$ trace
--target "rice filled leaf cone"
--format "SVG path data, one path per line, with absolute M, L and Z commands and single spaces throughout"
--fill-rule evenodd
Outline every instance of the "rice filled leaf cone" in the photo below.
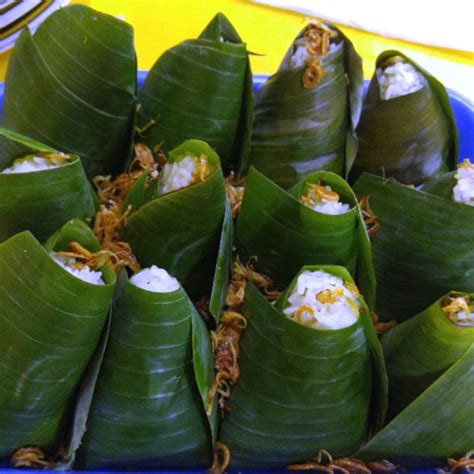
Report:
M 352 278 L 344 268 L 335 266 L 309 266 L 303 268 L 289 287 L 274 306 L 267 301 L 252 284 L 247 285 L 242 314 L 248 315 L 248 324 L 241 338 L 239 362 L 240 376 L 229 400 L 230 410 L 226 412 L 219 431 L 219 440 L 229 448 L 231 456 L 230 469 L 285 468 L 288 464 L 310 459 L 322 448 L 337 457 L 348 455 L 356 450 L 364 443 L 372 429 L 376 429 L 382 424 L 386 405 L 386 379 L 381 349 L 374 331 L 367 306 L 357 294 Z M 295 292 L 300 293 L 300 287 L 304 286 L 314 304 L 319 304 L 312 291 L 309 274 L 323 273 L 325 279 L 338 277 L 340 283 L 314 283 L 326 289 L 316 293 L 323 302 L 318 310 L 305 305 L 293 311 Z M 333 296 L 337 309 L 329 302 Z
M 378 176 L 363 174 L 354 185 L 356 195 L 368 197 L 368 204 L 377 222 L 378 231 L 371 238 L 375 274 L 377 281 L 377 290 L 375 311 L 382 321 L 391 320 L 403 321 L 421 312 L 433 302 L 454 288 L 459 291 L 474 292 L 474 207 L 408 187 L 393 180 L 385 180 Z
M 203 468 L 210 465 L 212 454 L 212 437 L 210 421 L 206 416 L 207 396 L 213 377 L 211 347 L 208 333 L 188 296 L 176 280 L 163 270 L 153 266 L 136 274 L 126 283 L 114 303 L 111 333 L 102 368 L 100 373 L 87 423 L 87 430 L 78 455 L 78 466 L 95 469 L 116 467 L 130 469 L 193 467 Z
M 4 126 L 45 143 L 53 148 L 80 156 L 88 176 L 119 172 L 128 158 L 132 138 L 136 103 L 136 64 L 132 27 L 126 23 L 82 5 L 72 5 L 56 11 L 40 25 L 33 36 L 26 27 L 18 39 L 9 62 L 4 93 Z M 0 165 L 7 163 L 24 152 L 24 148 L 4 142 L 0 148 Z
M 474 343 L 464 353 L 454 364 L 396 417 L 370 440 L 354 457 L 365 460 L 388 459 L 407 468 L 431 468 L 436 465 L 444 465 L 447 459 L 463 456 L 472 449 L 474 437 L 474 427 L 472 421 L 474 417 L 474 406 L 472 402 L 474 381 Z
M 60 153 L 47 146 L 23 136 L 0 127 L 0 136 L 4 136 L 12 143 L 19 143 L 31 149 L 26 155 L 15 160 L 0 170 L 0 235 L 0 241 L 4 241 L 19 232 L 29 230 L 38 240 L 42 241 L 47 238 L 62 225 L 72 218 L 91 218 L 95 211 L 95 204 L 93 192 L 88 181 L 78 156 Z
M 158 185 L 159 194 L 144 204 L 129 217 L 123 231 L 124 239 L 129 242 L 135 255 L 142 266 L 157 265 L 165 269 L 177 278 L 193 299 L 210 294 L 225 211 L 226 199 L 224 181 L 218 155 L 205 143 L 199 140 L 188 140 L 169 153 L 169 162 L 164 169 Z
M 312 21 L 296 38 L 283 59 L 278 71 L 261 86 L 256 93 L 251 147 L 249 157 L 249 164 L 254 166 L 283 188 L 288 188 L 312 172 L 324 170 L 347 176 L 355 157 L 357 146 L 354 131 L 358 123 L 362 104 L 363 86 L 362 63 L 351 42 L 333 25 Z
M 273 281 L 278 289 L 283 289 L 290 283 L 290 279 L 304 264 L 336 264 L 345 266 L 356 280 L 358 285 L 368 304 L 372 309 L 375 299 L 375 281 L 369 240 L 358 206 L 356 197 L 348 184 L 339 176 L 330 172 L 316 172 L 309 175 L 294 186 L 288 193 L 254 168 L 251 168 L 247 178 L 244 196 L 236 226 L 236 247 L 242 261 L 255 257 L 254 265 L 257 270 L 269 276 Z
M 389 417 L 393 418 L 415 399 L 447 370 L 462 357 L 474 342 L 474 294 L 467 294 L 451 292 L 438 300 L 419 314 L 390 330 L 383 336 L 382 341 L 390 387 L 389 396 Z
M 157 60 L 147 76 L 143 86 L 139 92 L 140 110 L 138 117 L 138 123 L 141 137 L 150 148 L 160 145 L 165 151 L 171 150 L 185 140 L 196 138 L 206 141 L 220 155 L 223 169 L 227 172 L 230 167 L 235 167 L 241 155 L 245 155 L 248 150 L 251 127 L 253 99 L 250 64 L 246 47 L 229 21 L 222 13 L 218 13 L 197 39 L 187 40 L 168 50 Z
M 352 175 L 353 180 L 363 172 L 368 172 L 389 178 L 393 177 L 402 183 L 419 185 L 429 179 L 453 169 L 458 158 L 458 134 L 447 92 L 440 82 L 408 57 L 397 51 L 385 51 L 376 59 L 376 71 L 371 80 L 365 100 L 357 133 L 359 140 L 359 147 Z
M 69 415 L 73 408 L 74 395 L 84 371 L 95 350 L 107 318 L 115 281 L 115 276 L 105 268 L 97 272 L 89 272 L 102 280 L 100 284 L 91 283 L 82 276 L 87 270 L 80 272 L 60 258 L 61 230 L 48 244 L 48 249 L 42 246 L 29 231 L 23 231 L 0 244 L 0 346 L 2 350 L 0 369 L 0 458 L 8 456 L 17 448 L 27 445 L 37 446 L 53 455 L 67 442 Z M 87 225 L 78 220 L 68 224 L 69 235 L 74 235 L 74 240 L 82 245 L 87 245 Z

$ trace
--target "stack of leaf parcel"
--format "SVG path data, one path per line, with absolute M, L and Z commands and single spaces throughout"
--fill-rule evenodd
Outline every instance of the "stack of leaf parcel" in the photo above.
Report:
M 400 51 L 382 52 L 364 98 L 362 63 L 349 39 L 334 25 L 311 19 L 292 43 L 279 68 L 254 94 L 248 48 L 227 18 L 219 12 L 196 39 L 185 40 L 159 57 L 138 90 L 133 31 L 129 24 L 81 5 L 70 5 L 52 13 L 32 35 L 27 28 L 20 35 L 11 57 L 4 92 L 4 117 L 0 133 L 0 466 L 66 469 L 210 469 L 217 474 L 229 469 L 315 469 L 327 472 L 392 472 L 401 467 L 446 465 L 470 467 L 474 438 L 474 164 L 467 159 L 458 164 L 458 135 L 446 90 L 436 79 Z

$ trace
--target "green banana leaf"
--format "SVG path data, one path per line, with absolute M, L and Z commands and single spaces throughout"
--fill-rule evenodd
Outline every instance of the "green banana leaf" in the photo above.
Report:
M 217 155 L 206 143 L 199 140 L 189 140 L 169 153 L 170 161 L 187 154 L 194 156 L 206 155 L 215 169 L 205 180 L 191 186 L 156 197 L 142 206 L 129 217 L 123 231 L 124 238 L 130 245 L 141 266 L 157 265 L 165 269 L 180 281 L 193 300 L 204 295 L 210 296 L 226 202 L 224 180 Z
M 147 76 L 143 86 L 139 92 L 139 99 L 141 106 L 138 117 L 139 129 L 144 130 L 139 134 L 151 149 L 160 144 L 164 150 L 170 150 L 185 140 L 193 138 L 201 139 L 209 143 L 217 152 L 221 158 L 223 169 L 227 172 L 231 166 L 235 167 L 241 155 L 246 155 L 249 145 L 249 134 L 251 130 L 253 97 L 252 92 L 252 76 L 246 47 L 229 21 L 222 13 L 218 13 L 197 39 L 187 40 L 168 50 L 157 60 Z
M 27 173 L 0 174 L 0 241 L 3 241 L 21 231 L 28 230 L 40 241 L 44 240 L 71 218 L 91 218 L 95 211 L 95 202 L 93 192 L 87 179 L 78 156 L 72 155 L 70 161 L 58 168 Z M 20 143 L 35 151 L 31 156 L 45 156 L 56 150 L 19 134 L 0 127 L 0 136 L 4 136 L 12 143 Z
M 363 174 L 354 185 L 354 190 L 357 195 L 365 195 L 369 197 L 369 204 L 380 223 L 380 230 L 371 238 L 375 273 L 377 281 L 377 290 L 375 310 L 381 320 L 392 320 L 403 321 L 417 314 L 443 295 L 454 288 L 459 291 L 474 292 L 474 208 L 461 204 L 405 186 L 393 180 L 385 180 L 378 176 Z
M 456 171 L 451 171 L 453 172 L 446 173 L 438 177 L 430 179 L 423 184 L 420 188 L 423 192 L 445 198 L 451 200 L 453 195 L 453 189 L 456 185 L 457 181 L 455 177 Z
M 231 273 L 233 237 L 233 225 L 232 212 L 229 203 L 226 202 L 225 211 L 220 240 L 218 253 L 214 275 L 212 290 L 210 299 L 209 310 L 216 322 L 216 326 L 219 322 L 219 318 L 224 308 L 228 285 Z
M 426 78 L 426 84 L 415 92 L 388 100 L 381 100 L 376 72 L 372 77 L 365 100 L 357 133 L 359 140 L 359 147 L 352 175 L 353 179 L 357 178 L 363 171 L 388 177 L 392 177 L 403 183 L 418 185 L 430 178 L 441 174 L 453 169 L 457 161 L 458 151 L 458 133 L 447 93 L 443 85 L 435 78 L 408 57 L 397 51 L 385 51 L 379 55 L 376 61 L 376 69 L 393 56 L 399 56 L 415 67 Z
M 453 322 L 442 310 L 442 306 L 447 296 L 461 296 L 462 293 L 451 292 L 414 317 L 395 327 L 383 336 L 382 343 L 390 385 L 389 398 L 389 414 L 390 418 L 398 414 L 458 360 L 459 360 L 474 342 L 474 327 L 461 326 Z M 474 302 L 474 294 L 469 295 Z
M 82 5 L 72 5 L 56 11 L 41 24 L 33 36 L 26 27 L 17 41 L 9 62 L 4 93 L 4 126 L 43 142 L 54 148 L 80 156 L 88 176 L 118 172 L 128 157 L 132 138 L 136 101 L 136 64 L 132 27 L 126 23 Z M 0 166 L 11 161 L 15 157 L 24 153 L 24 148 L 7 142 L 0 145 Z
M 110 332 L 110 327 L 111 319 L 109 310 L 109 316 L 96 350 L 83 376 L 74 401 L 74 407 L 71 419 L 71 426 L 69 432 L 67 446 L 61 449 L 60 456 L 55 466 L 54 470 L 68 470 L 72 469 L 75 462 L 77 452 L 82 441 L 86 428 L 86 422 L 89 413 L 98 376 L 103 360 Z
M 29 231 L 23 231 L 0 244 L 0 345 L 2 349 L 0 371 L 0 458 L 9 455 L 16 448 L 27 445 L 35 445 L 54 453 L 63 442 L 63 438 L 68 429 L 68 418 L 75 391 L 98 342 L 106 320 L 116 277 L 106 269 L 102 270 L 105 285 L 92 285 L 73 276 L 54 262 L 45 248 L 41 246 Z M 81 238 L 87 226 L 76 221 L 79 231 L 76 240 L 83 244 L 88 243 Z M 62 240 L 60 230 L 49 244 L 59 251 L 58 244 Z M 72 235 L 70 223 L 68 231 Z
M 377 340 L 367 307 L 361 298 L 361 316 L 352 326 L 338 330 L 317 330 L 303 326 L 287 318 L 280 310 L 296 283 L 296 278 L 274 307 L 250 283 L 247 287 L 242 312 L 248 315 L 248 326 L 241 338 L 239 363 L 240 376 L 230 398 L 230 411 L 226 413 L 220 427 L 219 440 L 230 448 L 231 460 L 230 469 L 284 468 L 290 463 L 309 459 L 321 449 L 329 450 L 334 456 L 344 456 L 356 450 L 366 440 L 369 433 L 369 410 L 377 418 L 376 425 L 380 427 L 385 411 L 386 383 L 381 349 Z M 323 270 L 340 277 L 346 282 L 353 282 L 345 268 L 333 266 L 308 266 L 301 270 Z M 376 389 L 379 399 L 370 410 L 372 385 Z
M 212 456 L 211 422 L 215 425 L 215 420 L 207 420 L 205 407 L 209 401 L 207 395 L 213 380 L 212 357 L 209 336 L 205 326 L 182 287 L 175 291 L 166 293 L 157 293 L 143 290 L 128 281 L 114 303 L 111 333 L 102 368 L 100 372 L 87 424 L 87 430 L 78 454 L 78 467 L 97 468 L 118 468 L 209 467 Z
M 440 377 L 358 452 L 354 456 L 366 460 L 388 459 L 402 465 L 406 468 L 431 467 L 446 464 L 446 457 L 459 457 L 472 449 L 474 437 L 474 406 L 472 402 L 474 381 L 474 344 L 472 344 L 460 358 Z
M 333 25 L 328 25 L 338 33 L 338 45 L 335 50 L 322 58 L 321 63 L 324 74 L 320 83 L 314 89 L 305 89 L 302 81 L 305 65 L 295 69 L 290 67 L 290 61 L 295 48 L 295 42 L 301 38 L 304 30 L 298 35 L 286 54 L 278 71 L 265 82 L 256 92 L 252 140 L 249 158 L 249 164 L 254 166 L 282 187 L 287 188 L 314 171 L 327 170 L 347 177 L 357 150 L 357 146 L 354 131 L 358 123 L 362 105 L 363 85 L 362 62 L 348 38 Z
M 375 281 L 369 240 L 358 206 L 356 198 L 350 187 L 341 177 L 330 172 L 316 172 L 309 175 L 287 192 L 282 189 L 255 169 L 251 168 L 247 178 L 244 196 L 236 226 L 236 243 L 237 251 L 244 262 L 251 257 L 258 257 L 254 263 L 256 269 L 271 277 L 277 288 L 282 289 L 288 285 L 292 276 L 305 264 L 336 264 L 346 266 L 356 281 L 370 308 L 373 308 L 375 299 Z M 353 209 L 341 215 L 329 215 L 314 211 L 300 202 L 299 197 L 306 193 L 308 185 L 319 181 L 328 184 L 340 195 L 343 201 L 350 204 Z

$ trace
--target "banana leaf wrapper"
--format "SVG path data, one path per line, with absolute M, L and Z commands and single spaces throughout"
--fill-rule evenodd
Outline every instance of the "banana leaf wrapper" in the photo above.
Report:
M 426 78 L 426 84 L 420 89 L 409 94 L 386 100 L 380 98 L 379 85 L 376 73 L 372 77 L 365 99 L 357 132 L 359 143 L 358 151 L 351 177 L 355 180 L 363 171 L 389 178 L 393 177 L 402 183 L 419 185 L 428 179 L 453 169 L 457 160 L 458 150 L 458 133 L 447 93 L 443 85 L 435 78 L 408 57 L 397 51 L 385 51 L 376 59 L 376 69 L 393 56 L 398 56 L 414 66 Z
M 47 242 L 46 247 L 41 246 L 29 231 L 22 232 L 0 244 L 0 325 L 0 345 L 2 349 L 0 372 L 0 457 L 8 456 L 15 448 L 33 444 L 54 453 L 63 441 L 63 436 L 68 428 L 68 417 L 76 388 L 100 338 L 106 320 L 116 277 L 106 269 L 102 270 L 105 285 L 92 285 L 73 276 L 59 266 L 47 253 L 51 250 L 61 250 L 60 245 L 64 240 L 61 229 Z M 86 247 L 92 233 L 87 235 L 87 225 L 79 221 L 72 221 L 65 225 L 66 232 Z
M 231 455 L 230 469 L 285 468 L 288 464 L 312 458 L 321 448 L 336 456 L 343 456 L 352 453 L 364 442 L 371 429 L 376 429 L 382 424 L 386 405 L 386 380 L 382 352 L 372 325 L 368 309 L 361 297 L 361 314 L 357 322 L 345 329 L 324 331 L 305 327 L 287 318 L 281 311 L 295 283 L 296 279 L 273 307 L 251 283 L 247 285 L 242 314 L 248 314 L 248 326 L 241 339 L 239 360 L 240 376 L 230 398 L 230 411 L 226 413 L 219 430 L 219 440 L 230 448 Z M 308 266 L 300 270 L 323 270 L 340 277 L 346 282 L 353 282 L 345 268 L 333 266 Z
M 467 327 L 461 326 L 452 321 L 442 309 L 443 304 L 449 296 L 453 297 L 462 295 L 462 293 L 451 292 L 438 300 L 422 312 L 390 330 L 383 336 L 382 341 L 390 387 L 389 394 L 389 417 L 392 418 L 399 413 L 465 354 L 474 341 L 474 327 Z M 472 300 L 474 295 L 470 294 Z
M 256 257 L 254 264 L 256 269 L 269 276 L 280 290 L 290 284 L 290 279 L 304 264 L 335 264 L 345 266 L 355 279 L 370 308 L 373 308 L 375 299 L 375 280 L 369 240 L 356 198 L 349 185 L 339 176 L 330 172 L 315 172 L 303 179 L 288 192 L 281 188 L 252 167 L 247 178 L 244 196 L 236 226 L 236 245 L 238 254 L 244 262 L 251 257 Z M 314 211 L 303 204 L 299 198 L 307 192 L 308 186 L 320 181 L 329 185 L 338 193 L 343 201 L 349 203 L 351 207 L 349 211 L 339 215 L 329 215 Z
M 246 47 L 230 22 L 222 13 L 218 13 L 203 31 L 198 39 L 187 40 L 168 50 L 159 58 L 150 71 L 139 93 L 139 99 L 141 106 L 138 117 L 139 128 L 144 129 L 140 134 L 145 143 L 151 148 L 159 145 L 166 151 L 174 148 L 185 140 L 195 138 L 204 140 L 217 151 L 221 159 L 223 169 L 227 172 L 230 167 L 235 167 L 241 156 L 245 156 L 248 151 L 252 120 L 253 98 L 251 68 Z
M 366 195 L 369 199 L 369 204 L 381 227 L 371 239 L 377 288 L 375 311 L 382 321 L 391 320 L 403 321 L 421 312 L 433 302 L 454 288 L 461 292 L 474 292 L 474 211 L 472 207 L 414 189 L 391 180 L 385 180 L 378 176 L 363 174 L 354 185 L 354 190 L 357 195 Z
M 441 197 L 452 200 L 453 194 L 453 190 L 457 183 L 455 176 L 457 171 L 451 171 L 435 178 L 433 178 L 425 182 L 420 188 L 423 192 Z
M 272 180 L 284 188 L 288 188 L 310 173 L 321 170 L 331 171 L 343 176 L 347 176 L 357 151 L 357 142 L 354 131 L 358 123 L 362 105 L 363 87 L 362 61 L 349 40 L 334 25 L 329 25 L 337 34 L 338 48 L 321 59 L 321 65 L 324 72 L 320 82 L 314 89 L 306 89 L 303 84 L 304 65 L 295 69 L 290 68 L 290 61 L 298 40 L 302 37 L 304 29 L 298 36 L 288 50 L 277 72 L 268 79 L 256 92 L 252 136 L 248 165 L 253 165 Z M 247 169 L 244 162 L 243 173 Z
M 130 152 L 136 104 L 136 64 L 132 27 L 126 23 L 82 5 L 72 5 L 56 11 L 45 20 L 33 35 L 26 27 L 17 40 L 10 60 L 6 78 L 4 98 L 4 126 L 45 143 L 58 150 L 79 155 L 88 176 L 120 172 Z M 0 146 L 0 165 L 25 152 L 21 147 L 7 143 Z
M 78 466 L 91 469 L 121 467 L 119 468 L 209 467 L 212 457 L 212 433 L 216 427 L 216 412 L 208 419 L 206 409 L 209 402 L 208 395 L 214 376 L 210 339 L 205 326 L 183 288 L 167 293 L 155 293 L 137 287 L 127 280 L 113 305 L 111 334 L 100 373 L 87 423 L 87 430 L 78 455 Z
M 136 257 L 143 267 L 157 265 L 165 269 L 180 281 L 183 286 L 193 299 L 210 294 L 211 291 L 226 205 L 226 197 L 224 181 L 217 154 L 205 143 L 199 140 L 189 140 L 173 150 L 169 154 L 170 161 L 187 154 L 198 157 L 202 154 L 207 156 L 210 164 L 216 168 L 201 182 L 151 199 L 146 202 L 146 191 L 144 202 L 128 219 L 123 231 L 124 239 L 129 242 Z
M 5 174 L 0 173 L 0 220 L 2 224 L 0 228 L 0 242 L 22 231 L 28 230 L 40 241 L 47 239 L 60 227 L 72 218 L 91 218 L 95 211 L 95 202 L 93 193 L 78 156 L 73 155 L 69 162 L 57 168 L 48 170 L 27 173 Z M 54 150 L 46 146 L 0 128 L 0 135 L 6 136 L 12 141 L 23 144 L 36 152 L 31 156 L 46 156 Z
M 463 456 L 472 449 L 474 438 L 474 406 L 472 402 L 474 381 L 474 344 L 472 344 L 459 359 L 383 429 L 372 438 L 354 457 L 365 460 L 388 459 L 407 468 L 432 467 L 436 465 L 445 465 L 446 458 Z

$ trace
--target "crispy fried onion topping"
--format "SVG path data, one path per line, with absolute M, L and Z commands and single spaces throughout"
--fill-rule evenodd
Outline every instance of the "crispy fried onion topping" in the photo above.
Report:
M 473 325 L 474 321 L 474 305 L 469 295 L 465 294 L 466 295 L 450 295 L 445 298 L 442 304 L 442 310 L 448 317 L 452 321 L 457 324 Z
M 140 268 L 129 244 L 121 240 L 121 230 L 125 224 L 131 211 L 130 206 L 122 213 L 122 204 L 129 191 L 144 171 L 148 171 L 146 187 L 158 178 L 158 164 L 155 160 L 151 151 L 144 144 L 135 144 L 135 158 L 132 162 L 127 173 L 122 174 L 113 179 L 109 176 L 96 176 L 93 180 L 97 192 L 100 208 L 95 217 L 93 230 L 102 248 L 109 256 L 108 265 L 117 273 L 127 266 L 134 272 L 138 272 Z
M 255 271 L 250 259 L 247 265 L 242 264 L 238 256 L 234 262 L 232 279 L 229 284 L 226 297 L 226 304 L 231 308 L 238 309 L 243 302 L 245 291 L 246 282 L 251 282 L 257 286 L 261 290 L 262 290 L 269 301 L 275 301 L 279 297 L 281 293 L 277 291 L 271 290 L 273 283 L 269 277 Z
M 217 329 L 211 332 L 211 336 L 214 358 L 214 366 L 216 373 L 216 378 L 209 392 L 209 401 L 207 409 L 208 414 L 210 414 L 217 399 L 221 410 L 230 411 L 228 400 L 231 394 L 232 387 L 236 384 L 240 374 L 238 362 L 240 338 L 247 326 L 248 315 L 242 315 L 239 311 L 244 299 L 245 287 L 248 281 L 253 283 L 263 291 L 269 300 L 276 300 L 281 293 L 271 290 L 272 282 L 268 277 L 255 271 L 250 262 L 246 265 L 242 264 L 237 256 L 234 263 L 232 279 L 229 284 L 226 297 L 226 309 L 222 315 Z
M 385 322 L 379 322 L 379 319 L 375 312 L 372 312 L 371 317 L 373 325 L 375 329 L 376 333 L 379 337 L 386 332 L 397 325 L 397 321 L 393 320 L 392 320 Z
M 144 144 L 136 144 L 134 149 L 135 153 L 135 158 L 131 163 L 127 172 L 120 175 L 115 178 L 109 175 L 105 176 L 98 175 L 92 180 L 96 188 L 99 201 L 99 204 L 107 206 L 112 202 L 121 204 L 131 188 L 143 171 L 149 170 L 148 181 L 158 178 L 158 164 L 154 159 L 152 152 Z
M 470 473 L 474 472 L 474 450 L 470 450 L 472 451 L 467 452 L 465 456 L 461 457 L 460 459 L 448 458 L 449 473 L 453 474 Z
M 316 201 L 320 201 L 323 199 L 327 201 L 333 201 L 338 202 L 340 198 L 338 193 L 319 183 L 309 185 L 308 193 L 300 198 L 302 203 L 309 207 L 313 207 Z
M 213 463 L 209 470 L 209 474 L 221 474 L 225 472 L 225 470 L 229 464 L 231 456 L 229 448 L 223 443 L 217 442 L 215 445 L 214 450 Z
M 367 230 L 369 237 L 374 236 L 380 229 L 380 224 L 379 220 L 375 214 L 370 207 L 369 202 L 369 196 L 361 196 L 358 204 L 362 214 Z
M 244 180 L 236 180 L 233 171 L 229 175 L 225 180 L 225 184 L 227 199 L 231 208 L 232 215 L 235 219 L 239 213 L 245 189 L 244 184 Z
M 227 310 L 222 314 L 219 326 L 216 331 L 211 331 L 211 338 L 214 357 L 214 366 L 216 373 L 216 377 L 209 393 L 209 398 L 208 415 L 212 410 L 217 393 L 219 396 L 218 401 L 220 409 L 228 412 L 230 409 L 228 402 L 232 387 L 236 384 L 240 374 L 238 360 L 240 351 L 239 346 L 240 338 L 247 326 L 247 319 L 239 313 Z
M 337 32 L 329 28 L 323 23 L 315 19 L 307 19 L 308 25 L 303 35 L 307 41 L 307 45 L 306 49 L 310 57 L 305 61 L 305 70 L 303 76 L 303 86 L 307 89 L 314 89 L 320 82 L 324 73 L 321 63 L 321 58 L 329 52 L 330 39 L 337 36 Z
M 384 460 L 366 464 L 362 461 L 354 458 L 343 458 L 334 460 L 330 453 L 324 450 L 320 450 L 314 458 L 304 463 L 294 464 L 288 466 L 288 470 L 293 471 L 305 471 L 309 470 L 317 472 L 332 474 L 338 473 L 343 474 L 350 474 L 357 473 L 361 474 L 382 473 L 393 473 L 397 471 L 396 466 L 389 462 Z
M 51 469 L 55 467 L 55 463 L 52 459 L 48 457 L 46 453 L 37 446 L 26 446 L 17 449 L 13 453 L 10 458 L 10 463 L 13 468 L 36 468 Z

